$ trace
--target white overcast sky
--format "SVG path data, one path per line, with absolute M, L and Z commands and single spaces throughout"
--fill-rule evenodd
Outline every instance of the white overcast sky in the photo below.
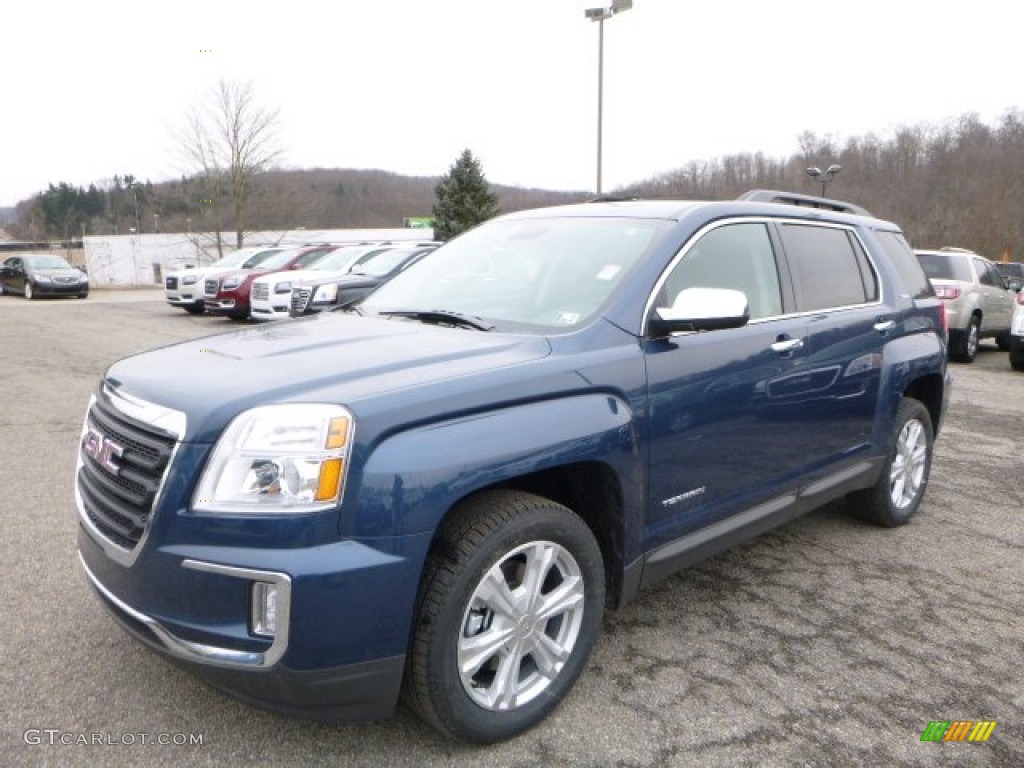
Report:
M 584 18 L 584 10 L 611 0 L 292 0 L 270 3 L 212 0 L 165 3 L 105 0 L 15 1 L 0 9 L 0 206 L 11 205 L 61 181 L 84 186 L 125 172 L 154 182 L 182 175 L 172 131 L 221 78 L 252 82 L 262 105 L 280 110 L 285 167 L 377 168 L 409 175 L 443 175 L 464 147 L 475 153 L 491 183 L 569 190 L 592 190 L 595 184 L 598 25 Z M 697 160 L 756 150 L 780 158 L 797 150 L 797 135 L 806 130 L 841 140 L 871 132 L 884 135 L 901 125 L 940 123 L 972 111 L 988 123 L 1024 101 L 1024 45 L 1018 5 L 1010 0 L 862 0 L 853 4 L 817 0 L 635 0 L 633 9 L 605 23 L 604 190 L 609 190 Z

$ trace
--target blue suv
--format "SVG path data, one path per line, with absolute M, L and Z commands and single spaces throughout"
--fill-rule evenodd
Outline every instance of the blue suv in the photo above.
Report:
M 121 360 L 104 374 L 85 417 L 76 480 L 80 558 L 88 581 L 110 612 L 139 640 L 213 684 L 256 705 L 315 717 L 380 718 L 402 700 L 438 730 L 480 744 L 510 737 L 538 723 L 570 691 L 598 637 L 604 611 L 625 605 L 644 587 L 718 551 L 844 496 L 852 513 L 884 526 L 904 525 L 920 507 L 950 390 L 942 307 L 898 227 L 838 201 L 761 190 L 729 202 L 605 201 L 501 216 L 438 248 L 351 309 L 179 344 Z

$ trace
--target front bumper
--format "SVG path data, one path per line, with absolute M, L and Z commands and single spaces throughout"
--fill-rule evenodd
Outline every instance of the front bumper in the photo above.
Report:
M 33 288 L 36 295 L 60 295 L 75 296 L 88 293 L 89 289 L 89 282 L 67 283 L 57 283 L 33 282 Z
M 292 549 L 242 549 L 202 546 L 147 547 L 129 567 L 113 561 L 86 528 L 79 527 L 79 558 L 88 582 L 104 606 L 132 636 L 171 661 L 231 695 L 265 709 L 319 719 L 365 720 L 386 717 L 394 710 L 399 696 L 419 574 L 429 541 L 425 536 L 392 540 L 397 549 L 390 553 L 349 540 L 316 547 Z M 252 584 L 269 581 L 278 585 L 277 632 L 272 639 L 254 634 L 251 623 Z
M 286 295 L 284 304 L 278 305 L 269 302 L 255 301 L 251 302 L 251 315 L 254 319 L 273 320 L 285 318 L 289 316 L 289 307 Z
M 165 299 L 171 306 L 181 307 L 202 306 L 204 303 L 204 298 L 201 291 L 201 286 L 197 286 L 196 292 L 192 292 L 185 289 L 174 291 L 165 290 Z
M 249 314 L 250 309 L 248 300 L 243 300 L 235 298 L 214 297 L 206 296 L 204 302 L 207 312 L 217 315 L 243 316 Z

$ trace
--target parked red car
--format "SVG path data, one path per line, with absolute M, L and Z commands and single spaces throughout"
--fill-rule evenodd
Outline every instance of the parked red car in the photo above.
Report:
M 225 316 L 239 320 L 248 318 L 250 314 L 250 296 L 253 279 L 271 273 L 294 269 L 300 269 L 308 266 L 339 246 L 327 244 L 286 249 L 263 261 L 254 268 L 238 270 L 208 277 L 204 283 L 204 303 L 208 313 Z

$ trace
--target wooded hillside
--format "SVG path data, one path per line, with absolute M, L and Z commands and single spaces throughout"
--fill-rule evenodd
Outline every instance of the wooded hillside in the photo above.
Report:
M 810 180 L 805 169 L 840 164 L 843 170 L 827 185 L 827 195 L 862 205 L 876 216 L 899 223 L 915 247 L 959 246 L 972 249 L 992 259 L 1024 260 L 1024 113 L 1012 109 L 992 126 L 982 123 L 976 115 L 966 115 L 951 123 L 935 126 L 920 125 L 900 128 L 887 138 L 872 134 L 851 138 L 841 145 L 830 138 L 807 133 L 799 137 L 800 151 L 786 160 L 772 159 L 760 154 L 743 154 L 690 164 L 620 190 L 620 194 L 648 197 L 699 199 L 731 199 L 752 188 L 775 189 L 820 195 L 821 183 Z
M 971 113 L 947 124 L 902 127 L 885 136 L 873 134 L 846 139 L 844 143 L 807 132 L 798 137 L 798 152 L 787 158 L 771 158 L 761 154 L 739 154 L 688 164 L 614 191 L 613 195 L 689 199 L 729 199 L 756 188 L 821 194 L 821 185 L 807 177 L 806 168 L 841 164 L 842 170 L 827 186 L 827 195 L 859 204 L 875 215 L 899 223 L 916 247 L 960 246 L 972 249 L 994 259 L 1024 260 L 1024 113 L 1012 109 L 990 126 Z M 259 229 L 396 227 L 407 217 L 431 216 L 436 177 L 408 177 L 380 170 L 311 169 L 275 171 L 260 177 L 249 204 L 247 227 Z M 125 175 L 85 190 L 61 184 L 17 206 L 17 220 L 6 228 L 13 235 L 24 239 L 67 238 L 88 234 L 124 233 L 135 227 L 144 232 L 197 231 L 210 228 L 210 207 L 199 181 L 192 178 L 152 185 Z M 503 212 L 588 199 L 589 192 L 561 192 L 491 185 Z

